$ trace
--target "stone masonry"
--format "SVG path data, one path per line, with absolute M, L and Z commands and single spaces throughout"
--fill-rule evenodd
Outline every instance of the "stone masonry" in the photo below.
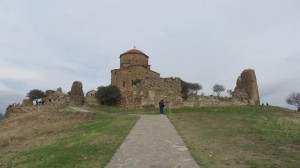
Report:
M 71 90 L 71 103 L 75 105 L 76 106 L 82 106 L 84 102 L 84 98 L 82 83 L 80 81 L 77 81 L 73 82 L 73 84 Z
M 177 78 L 152 78 L 150 79 L 145 79 L 140 83 L 134 86 L 132 91 L 124 92 L 122 93 L 123 97 L 121 104 L 124 106 L 134 108 L 158 107 L 158 103 L 161 99 L 165 99 L 165 104 L 167 108 L 193 107 L 218 106 L 243 105 L 249 104 L 248 95 L 245 99 L 241 99 L 236 97 L 228 97 L 210 96 L 190 95 L 187 99 L 183 99 L 181 95 L 181 79 Z
M 182 100 L 180 92 L 181 90 L 181 80 L 178 78 L 150 78 L 142 80 L 140 84 L 139 83 L 133 86 L 133 91 L 123 92 L 122 94 L 123 98 L 121 103 L 125 106 L 128 107 L 132 107 L 136 108 L 141 107 L 158 107 L 158 102 L 162 99 L 166 100 L 167 102 L 172 104 L 172 105 L 177 107 L 181 105 L 182 104 Z
M 244 100 L 248 100 L 249 102 L 247 103 L 254 105 L 259 105 L 260 103 L 258 88 L 256 78 L 255 71 L 251 69 L 245 69 L 238 78 L 236 84 L 236 86 L 233 92 L 233 97 L 243 101 Z
M 159 78 L 160 74 L 150 69 L 150 65 L 148 63 L 148 56 L 139 50 L 135 49 L 131 49 L 133 50 L 129 50 L 124 53 L 120 55 L 120 68 L 118 69 L 111 70 L 111 84 L 117 86 L 121 91 L 122 92 L 132 91 L 133 87 L 133 85 L 137 83 L 141 80 L 148 78 Z

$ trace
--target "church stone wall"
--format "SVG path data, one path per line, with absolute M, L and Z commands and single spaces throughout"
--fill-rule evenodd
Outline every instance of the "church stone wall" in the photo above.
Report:
M 162 99 L 166 100 L 165 101 L 173 104 L 173 106 L 181 106 L 182 102 L 182 99 L 180 95 L 181 86 L 181 82 L 179 78 L 150 78 L 140 81 L 142 82 L 135 85 L 134 84 L 133 91 L 125 92 L 122 93 L 123 97 L 122 102 L 123 105 L 127 107 L 133 107 L 137 108 L 142 107 L 158 107 L 158 102 Z
M 242 105 L 248 105 L 248 99 L 242 100 L 236 98 L 228 97 L 209 96 L 191 95 L 185 100 L 181 97 L 181 80 L 178 78 L 151 78 L 149 79 L 145 79 L 140 83 L 134 86 L 132 91 L 123 92 L 122 94 L 123 98 L 121 104 L 124 106 L 133 108 L 158 107 L 158 102 L 163 99 L 167 108 L 193 107 L 219 106 Z
M 150 69 L 148 65 L 148 57 L 146 56 L 144 56 L 140 54 L 125 54 L 127 55 L 120 56 L 120 67 L 122 68 L 126 68 L 133 65 L 138 65 L 143 66 L 148 69 Z
M 133 90 L 133 86 L 137 80 L 142 80 L 148 78 L 159 78 L 160 74 L 151 70 L 150 69 L 150 65 L 148 65 L 148 56 L 142 52 L 138 50 L 134 49 L 132 49 L 120 55 L 120 69 L 115 69 L 111 71 L 111 84 L 118 87 L 121 91 L 122 92 L 126 92 L 131 91 Z
M 159 78 L 160 76 L 160 74 L 145 68 L 141 66 L 132 66 L 130 67 L 125 69 L 121 69 L 116 71 L 112 71 L 112 79 L 111 83 L 119 88 L 122 92 L 127 91 L 132 91 L 134 82 L 135 80 L 139 79 L 141 80 L 145 78 Z

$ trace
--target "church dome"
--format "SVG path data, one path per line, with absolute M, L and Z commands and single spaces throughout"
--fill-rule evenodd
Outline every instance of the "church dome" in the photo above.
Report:
M 135 49 L 130 49 L 132 50 L 129 50 L 120 55 L 120 57 L 124 55 L 133 54 L 138 54 L 143 55 L 147 57 L 148 57 L 146 54 L 139 50 Z

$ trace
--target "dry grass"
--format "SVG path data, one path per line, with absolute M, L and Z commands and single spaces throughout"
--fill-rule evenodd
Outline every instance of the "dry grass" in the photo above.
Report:
M 1 146 L 0 155 L 0 168 L 2 163 L 6 162 L 16 153 L 38 147 L 47 145 L 64 138 L 70 136 L 75 133 L 74 131 L 78 129 L 78 125 L 83 122 L 90 118 L 87 114 L 78 113 L 74 113 L 70 114 L 58 112 L 48 112 L 36 111 L 28 113 L 11 118 L 8 118 L 0 122 L 0 148 Z

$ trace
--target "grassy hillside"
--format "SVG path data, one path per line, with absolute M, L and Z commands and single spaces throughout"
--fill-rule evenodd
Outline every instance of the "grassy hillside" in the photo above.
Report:
M 0 167 L 12 167 L 16 168 L 20 167 L 37 168 L 43 167 L 52 168 L 63 167 L 67 168 L 80 167 L 104 167 L 110 160 L 116 151 L 138 119 L 138 116 L 130 115 L 104 113 L 100 112 L 92 113 L 83 113 L 65 112 L 66 111 L 48 114 L 44 113 L 36 113 L 32 116 L 28 118 L 26 115 L 0 123 L 0 126 L 5 126 L 11 129 L 1 129 L 3 135 L 7 135 L 8 143 L 3 143 L 2 148 L 0 151 Z M 15 129 L 27 129 L 28 133 L 24 135 L 21 131 L 16 135 L 13 127 L 18 127 Z M 28 125 L 32 125 L 35 127 L 27 127 L 25 123 L 31 123 Z M 57 125 L 57 124 L 61 126 L 53 128 L 50 125 Z M 49 120 L 52 122 L 46 127 L 42 125 L 47 125 Z M 65 122 L 63 126 L 59 121 Z M 10 137 L 9 134 L 15 134 Z M 21 125 L 18 123 L 24 123 Z
M 165 112 L 187 145 L 193 156 L 197 162 L 202 167 L 298 167 L 300 164 L 300 113 L 296 113 L 286 109 L 276 107 L 256 106 L 243 106 L 239 107 L 212 107 L 198 108 L 166 109 Z M 95 113 L 77 113 L 63 109 L 54 113 L 39 112 L 26 114 L 13 118 L 0 121 L 0 168 L 13 167 L 85 167 L 104 167 L 109 161 L 115 152 L 138 119 L 137 115 L 130 114 L 159 114 L 159 109 L 134 110 L 117 107 L 96 106 L 92 106 L 87 108 Z
M 220 107 L 177 109 L 169 110 L 168 117 L 174 125 L 185 142 L 199 165 L 203 167 L 295 167 L 299 167 L 300 163 L 300 113 L 296 113 L 286 109 L 276 107 L 256 106 L 244 106 L 242 107 Z

